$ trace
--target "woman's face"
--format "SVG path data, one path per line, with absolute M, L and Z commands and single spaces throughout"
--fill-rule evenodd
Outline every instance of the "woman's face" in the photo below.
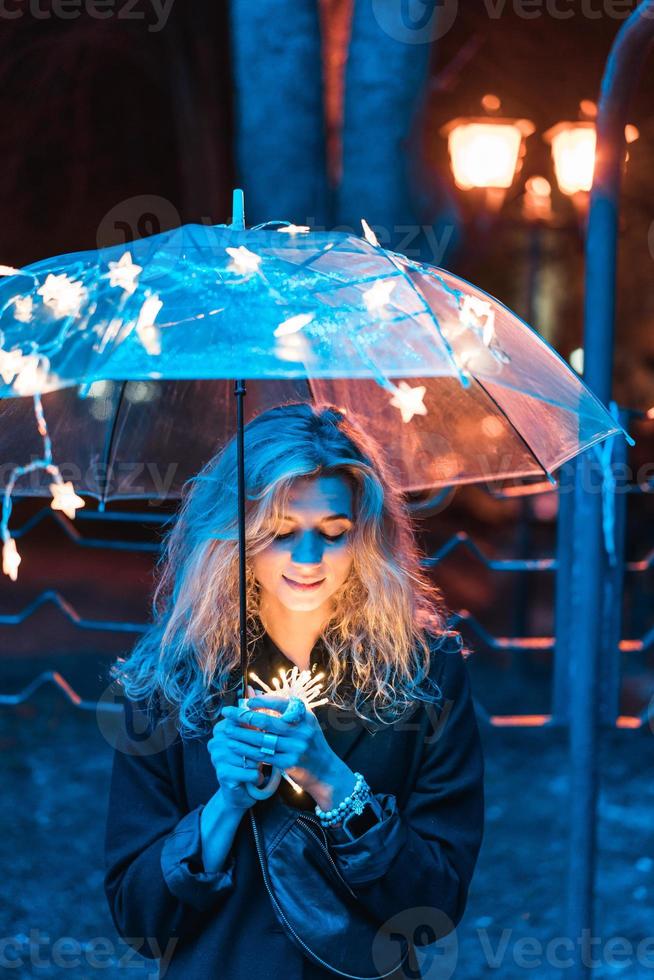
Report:
M 352 564 L 351 530 L 354 521 L 352 491 L 349 482 L 341 475 L 297 479 L 289 492 L 287 509 L 277 527 L 275 540 L 253 558 L 253 572 L 261 588 L 263 601 L 276 600 L 289 610 L 300 612 L 312 612 L 324 606 L 327 612 L 330 599 L 348 577 Z

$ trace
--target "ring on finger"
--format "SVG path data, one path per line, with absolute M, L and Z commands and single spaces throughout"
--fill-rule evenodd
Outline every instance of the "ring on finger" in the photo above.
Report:
M 263 755 L 274 756 L 279 736 L 270 732 L 266 732 L 263 736 L 260 750 Z

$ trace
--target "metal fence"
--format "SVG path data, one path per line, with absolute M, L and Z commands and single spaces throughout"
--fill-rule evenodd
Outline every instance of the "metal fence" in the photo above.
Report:
M 620 682 L 620 653 L 646 652 L 654 647 L 654 623 L 639 637 L 620 637 L 622 596 L 626 572 L 646 576 L 654 564 L 654 541 L 643 541 L 649 550 L 639 557 L 625 557 L 625 529 L 628 501 L 635 496 L 654 493 L 654 483 L 632 483 L 613 489 L 612 499 L 605 499 L 605 511 L 611 514 L 612 538 L 615 559 L 606 576 L 606 621 L 603 636 L 600 714 L 602 722 L 622 728 L 636 728 L 649 724 L 648 709 L 633 717 L 619 714 Z M 569 722 L 569 645 L 575 642 L 574 632 L 557 604 L 555 635 L 494 635 L 474 613 L 460 609 L 451 613 L 448 626 L 464 633 L 473 649 L 529 655 L 534 650 L 552 654 L 551 711 L 547 714 L 491 714 L 476 695 L 475 706 L 480 723 L 500 727 L 563 727 Z M 461 549 L 494 574 L 517 573 L 523 577 L 545 572 L 555 578 L 555 593 L 559 600 L 569 592 L 573 501 L 570 464 L 561 468 L 558 490 L 544 489 L 542 493 L 557 493 L 556 545 L 552 554 L 492 557 L 464 530 L 459 530 L 424 558 L 424 567 L 431 572 Z M 161 544 L 153 540 L 132 540 L 121 536 L 131 524 L 158 532 L 171 516 L 138 510 L 122 511 L 79 511 L 74 522 L 45 505 L 21 525 L 13 528 L 12 535 L 18 539 L 39 531 L 44 521 L 55 521 L 74 548 L 146 553 L 156 559 Z M 44 605 L 54 606 L 75 630 L 138 635 L 145 631 L 148 623 L 83 616 L 56 585 L 43 590 L 21 610 L 0 613 L 0 625 L 29 631 L 32 618 Z M 33 678 L 19 693 L 0 692 L 0 705 L 17 704 L 29 699 L 40 686 L 53 683 L 80 710 L 112 710 L 109 702 L 85 700 L 59 671 L 46 671 Z M 446 488 L 419 507 L 423 514 L 438 506 L 451 489 Z M 623 462 L 626 445 L 623 439 L 614 438 L 612 463 Z M 485 485 L 484 491 L 496 499 L 515 499 L 515 490 L 501 491 Z M 111 537 L 94 533 L 99 524 L 118 529 Z M 627 429 L 634 412 L 622 411 L 620 420 Z

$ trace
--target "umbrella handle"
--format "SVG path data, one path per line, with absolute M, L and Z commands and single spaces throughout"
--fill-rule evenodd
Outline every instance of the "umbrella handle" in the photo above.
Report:
M 249 794 L 255 799 L 265 799 L 271 796 L 276 790 L 281 780 L 281 769 L 272 766 L 272 770 L 268 780 L 263 786 L 258 787 L 250 783 L 246 784 L 246 788 Z M 238 698 L 238 708 L 247 707 L 248 698 Z
M 273 795 L 279 785 L 281 778 L 281 770 L 273 766 L 268 780 L 263 786 L 259 787 L 249 783 L 246 786 L 247 791 L 254 799 L 265 799 Z

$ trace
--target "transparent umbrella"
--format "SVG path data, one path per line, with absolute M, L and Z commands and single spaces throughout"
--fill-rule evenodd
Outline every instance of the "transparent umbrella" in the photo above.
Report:
M 212 226 L 190 224 L 128 244 L 52 257 L 20 269 L 0 268 L 0 398 L 4 398 L 0 444 L 3 463 L 3 570 L 15 579 L 20 558 L 8 529 L 12 493 L 53 494 L 52 505 L 74 516 L 85 492 L 105 503 L 115 498 L 153 495 L 151 481 L 140 468 L 141 485 L 134 486 L 134 467 L 147 463 L 157 475 L 186 460 L 162 491 L 169 496 L 233 435 L 233 391 L 236 396 L 239 459 L 239 535 L 241 583 L 241 653 L 245 679 L 245 552 L 242 442 L 246 380 L 251 413 L 290 397 L 331 402 L 356 415 L 384 446 L 399 483 L 408 491 L 507 478 L 545 478 L 555 484 L 554 469 L 605 437 L 620 433 L 633 440 L 561 357 L 540 336 L 499 301 L 447 271 L 416 262 L 381 247 L 365 221 L 363 237 L 340 233 L 318 233 L 280 221 L 246 230 L 240 192 L 235 192 L 235 224 Z M 45 454 L 25 467 L 19 461 L 40 437 Z M 53 454 L 75 473 L 75 480 L 64 480 Z M 32 400 L 37 418 L 37 433 L 27 411 Z

